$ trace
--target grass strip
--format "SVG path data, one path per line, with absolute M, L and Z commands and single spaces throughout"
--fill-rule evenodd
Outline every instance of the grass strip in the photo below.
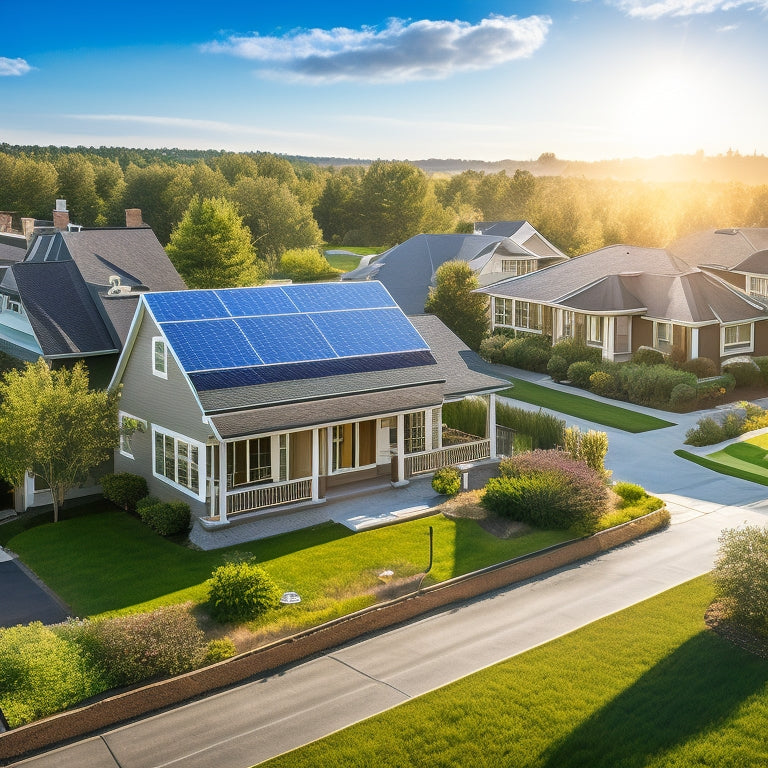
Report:
M 762 475 L 731 463 L 725 463 L 716 459 L 711 458 L 721 452 L 704 456 L 700 456 L 681 449 L 674 451 L 675 455 L 721 474 L 734 477 L 763 485 L 768 485 L 768 474 Z
M 501 765 L 519 768 L 683 768 L 759 766 L 768 760 L 764 725 L 768 720 L 768 662 L 738 649 L 704 627 L 703 615 L 714 594 L 709 577 L 701 577 L 541 646 L 261 765 L 270 768 L 312 768 L 319 765 L 340 765 L 350 768 L 383 765 L 401 768 L 494 768 Z
M 565 414 L 632 433 L 638 433 L 675 426 L 674 423 L 628 409 L 538 385 L 528 381 L 510 377 L 514 387 L 499 393 L 503 396 L 536 405 Z

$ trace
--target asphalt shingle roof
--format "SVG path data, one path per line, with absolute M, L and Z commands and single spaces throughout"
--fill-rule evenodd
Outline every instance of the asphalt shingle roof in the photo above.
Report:
M 734 228 L 728 229 L 708 230 L 694 233 L 682 238 L 668 246 L 668 250 L 691 266 L 718 268 L 728 270 L 752 271 L 738 267 L 743 261 L 757 252 L 768 250 L 768 228 Z M 764 267 L 759 273 L 765 272 L 768 268 Z

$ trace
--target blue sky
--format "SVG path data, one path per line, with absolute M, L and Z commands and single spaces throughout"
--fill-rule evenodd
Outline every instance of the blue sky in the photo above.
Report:
M 206 4 L 204 12 L 189 3 L 136 0 L 131 4 L 79 2 L 69 4 L 36 2 L 34 19 L 21 15 L 0 44 L 0 140 L 15 144 L 207 148 L 268 151 L 301 155 L 409 159 L 457 157 L 488 160 L 533 158 L 550 151 L 563 158 L 588 160 L 696 152 L 768 153 L 768 106 L 764 76 L 768 69 L 768 0 L 575 0 L 522 2 L 475 0 L 432 2 L 305 2 L 221 2 Z

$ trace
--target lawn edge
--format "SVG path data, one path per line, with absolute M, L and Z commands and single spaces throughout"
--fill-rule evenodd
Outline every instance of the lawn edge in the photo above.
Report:
M 678 449 L 673 452 L 677 456 L 723 475 L 734 477 L 766 486 L 768 486 L 768 478 L 732 467 L 721 463 L 704 456 L 700 456 L 683 449 Z

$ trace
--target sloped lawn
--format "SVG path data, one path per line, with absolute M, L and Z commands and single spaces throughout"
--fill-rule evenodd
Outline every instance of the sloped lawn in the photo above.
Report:
M 768 662 L 747 654 L 705 628 L 703 615 L 714 594 L 709 578 L 704 576 L 567 635 L 295 751 L 262 764 L 271 768 L 295 768 L 334 764 L 348 767 L 380 765 L 420 768 L 493 768 L 510 765 L 517 768 L 756 768 L 768 764 Z
M 735 477 L 759 484 L 768 485 L 768 434 L 763 434 L 750 439 L 734 443 L 718 451 L 702 456 L 683 450 L 674 451 L 676 455 L 722 474 Z
M 502 396 L 532 404 L 561 413 L 632 433 L 639 433 L 674 426 L 674 423 L 628 409 L 542 386 L 522 379 L 510 378 L 514 388 L 500 392 Z

